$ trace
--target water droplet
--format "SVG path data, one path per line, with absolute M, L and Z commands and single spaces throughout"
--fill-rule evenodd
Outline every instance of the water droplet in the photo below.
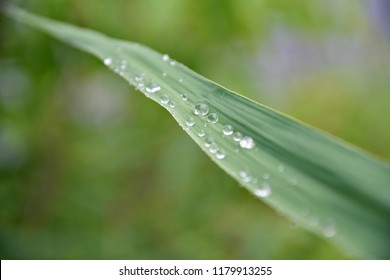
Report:
M 200 137 L 204 137 L 206 134 L 204 130 L 200 130 L 198 133 L 199 138 Z
M 169 98 L 166 94 L 161 94 L 160 97 L 160 103 L 165 105 L 169 103 L 170 99 Z
M 212 143 L 209 148 L 209 152 L 213 154 L 217 152 L 219 148 L 218 147 L 215 143 Z
M 181 84 L 183 81 L 183 79 L 181 78 L 178 80 Z
M 270 176 L 268 173 L 264 173 L 262 177 L 263 177 L 263 179 L 267 180 L 271 177 Z
M 195 119 L 192 117 L 188 117 L 186 121 L 186 125 L 190 127 L 194 126 L 195 124 Z
M 284 167 L 282 164 L 277 167 L 278 172 L 283 172 L 284 171 Z
M 111 57 L 107 57 L 103 59 L 105 60 L 103 61 L 106 66 L 111 66 L 112 64 L 112 58 Z
M 164 71 L 162 74 L 163 77 L 166 77 L 167 75 L 166 71 L 165 73 Z
M 215 113 L 210 113 L 207 117 L 208 122 L 211 123 L 217 123 L 218 121 L 218 115 Z
M 158 86 L 158 84 L 154 82 L 151 82 L 146 85 L 145 89 L 147 93 L 153 93 L 158 92 L 161 88 L 159 84 Z
M 204 116 L 208 114 L 209 110 L 209 108 L 207 104 L 202 103 L 200 104 L 199 104 L 195 106 L 193 111 L 194 115 L 200 115 Z
M 271 194 L 271 187 L 268 182 L 264 182 L 254 190 L 254 194 L 255 196 L 264 198 L 270 196 Z
M 213 138 L 209 136 L 209 137 L 206 138 L 205 141 L 204 145 L 207 147 L 209 147 L 214 143 L 214 139 Z
M 239 172 L 239 175 L 243 181 L 243 182 L 247 183 L 251 181 L 252 179 L 252 178 L 249 172 L 247 171 L 242 170 L 242 171 Z
M 233 140 L 237 142 L 241 141 L 243 136 L 242 135 L 240 132 L 235 132 L 233 135 Z
M 171 67 L 172 66 L 176 66 L 176 61 L 172 60 L 170 62 Z
M 128 65 L 127 66 L 127 61 L 123 60 L 122 60 L 119 67 L 122 72 L 126 70 Z
M 230 125 L 225 125 L 223 128 L 223 134 L 227 136 L 232 135 L 234 131 L 233 127 Z
M 215 154 L 216 158 L 219 159 L 224 159 L 226 156 L 226 154 L 224 150 L 223 149 L 219 149 Z
M 168 105 L 169 105 L 169 107 L 173 109 L 174 108 L 176 107 L 176 102 L 172 100 L 173 101 L 170 101 Z
M 252 138 L 248 136 L 244 136 L 240 141 L 239 143 L 240 143 L 241 148 L 246 149 L 251 149 L 255 147 L 255 143 L 253 139 Z
M 183 98 L 181 99 L 185 101 L 188 100 L 188 96 L 186 94 L 182 93 L 181 95 L 180 93 L 180 97 Z
M 142 82 L 144 77 L 142 74 L 139 74 L 135 76 L 134 79 L 136 82 Z
M 170 58 L 168 54 L 164 54 L 162 57 L 162 60 L 166 62 L 167 62 L 171 59 Z
M 144 78 L 145 78 L 144 74 L 137 74 L 134 78 L 135 83 L 137 87 L 141 90 L 144 88 L 145 83 Z
M 335 236 L 337 232 L 335 227 L 333 226 L 328 226 L 324 228 L 323 231 L 324 236 L 330 238 Z

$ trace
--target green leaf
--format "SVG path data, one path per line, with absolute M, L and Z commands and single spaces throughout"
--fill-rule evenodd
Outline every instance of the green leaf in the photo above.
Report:
M 390 258 L 390 166 L 368 154 L 338 139 L 246 98 L 210 81 L 165 55 L 160 54 L 144 46 L 110 38 L 96 32 L 36 16 L 15 8 L 8 8 L 7 14 L 16 20 L 35 27 L 71 45 L 94 55 L 100 59 L 109 67 L 150 98 L 165 107 L 188 134 L 211 159 L 252 193 L 296 222 L 308 229 L 328 238 L 349 252 L 365 258 Z

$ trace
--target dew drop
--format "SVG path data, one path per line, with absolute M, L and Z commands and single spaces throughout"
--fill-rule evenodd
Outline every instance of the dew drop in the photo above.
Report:
M 186 125 L 190 127 L 194 126 L 195 124 L 195 119 L 192 117 L 188 117 L 186 121 Z
M 176 107 L 176 102 L 172 100 L 173 101 L 169 101 L 168 106 L 169 104 L 169 107 L 173 109 L 174 108 Z
M 329 226 L 327 227 L 323 230 L 323 234 L 327 237 L 330 238 L 335 236 L 336 234 L 336 229 L 333 227 Z
M 215 143 L 212 143 L 209 148 L 209 152 L 213 154 L 217 152 L 219 148 L 218 147 Z
M 112 58 L 111 57 L 107 57 L 103 59 L 105 60 L 103 61 L 106 66 L 111 66 L 112 64 Z
M 226 156 L 226 154 L 224 150 L 223 149 L 219 149 L 215 154 L 216 158 L 219 159 L 224 159 Z
M 213 124 L 218 122 L 218 115 L 215 113 L 210 113 L 207 117 L 207 119 L 209 123 L 213 123 Z
M 330 238 L 335 236 L 337 232 L 336 227 L 333 220 L 331 219 L 326 221 L 324 226 L 322 230 L 324 236 Z
M 176 61 L 172 60 L 170 62 L 171 67 L 172 66 L 176 66 Z
M 243 170 L 239 172 L 239 176 L 240 176 L 243 182 L 247 183 L 251 181 L 252 179 L 252 178 L 249 172 Z
M 178 81 L 181 83 L 183 83 L 183 79 L 181 77 Z
M 127 61 L 123 60 L 122 60 L 119 67 L 122 72 L 123 75 L 123 71 L 125 71 L 127 69 L 128 65 L 127 66 Z
M 214 139 L 211 137 L 207 137 L 205 140 L 204 146 L 205 145 L 206 147 L 210 147 L 213 143 L 214 145 Z
M 271 176 L 267 173 L 265 173 L 262 175 L 263 179 L 268 180 L 270 177 Z
M 223 128 L 223 134 L 227 136 L 232 135 L 234 131 L 233 127 L 230 125 L 225 125 Z
M 237 142 L 240 142 L 241 141 L 243 136 L 242 135 L 240 132 L 235 132 L 233 135 L 233 140 Z
M 167 75 L 166 71 L 165 73 L 164 71 L 162 74 L 163 77 L 166 77 Z
M 271 194 L 271 187 L 268 182 L 264 182 L 254 190 L 254 195 L 258 197 L 264 198 L 270 196 Z
M 162 60 L 166 62 L 167 62 L 171 59 L 170 58 L 168 54 L 164 54 L 162 57 Z
M 143 80 L 144 76 L 141 74 L 139 74 L 135 76 L 134 79 L 136 82 L 143 82 Z
M 206 134 L 204 130 L 200 130 L 198 133 L 199 138 L 200 137 L 204 137 Z
M 159 84 L 158 86 L 158 84 L 154 82 L 151 82 L 146 85 L 145 89 L 147 93 L 153 93 L 158 92 L 161 88 Z M 164 104 L 166 104 L 165 102 Z
M 144 74 L 137 74 L 134 78 L 135 83 L 137 87 L 141 90 L 144 88 L 145 84 L 144 77 L 145 79 Z
M 201 103 L 202 104 L 198 104 L 195 106 L 193 111 L 194 115 L 200 115 L 204 116 L 208 114 L 209 110 L 209 108 L 207 104 Z
M 186 94 L 182 93 L 183 94 L 180 94 L 181 99 L 185 101 L 188 100 L 188 96 Z
M 161 94 L 160 97 L 160 103 L 165 105 L 169 103 L 170 99 L 169 98 L 166 94 Z
M 284 171 L 284 167 L 282 164 L 277 167 L 278 172 L 283 172 Z
M 239 143 L 241 147 L 241 148 L 246 149 L 251 149 L 255 147 L 255 143 L 253 139 L 252 138 L 248 136 L 244 136 L 240 141 Z

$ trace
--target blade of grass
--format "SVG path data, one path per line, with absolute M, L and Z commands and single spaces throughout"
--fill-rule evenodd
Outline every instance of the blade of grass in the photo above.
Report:
M 14 7 L 8 7 L 7 14 L 16 20 L 35 27 L 71 45 L 94 55 L 146 95 L 166 108 L 183 128 L 210 158 L 251 192 L 302 226 L 330 239 L 349 252 L 365 258 L 390 258 L 390 166 L 368 154 L 338 139 L 226 89 L 199 75 L 166 55 L 162 55 L 144 46 L 110 38 L 96 32 L 36 16 Z

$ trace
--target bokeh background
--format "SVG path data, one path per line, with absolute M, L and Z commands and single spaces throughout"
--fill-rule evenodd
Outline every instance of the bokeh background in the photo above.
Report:
M 329 242 L 295 225 L 251 195 L 214 164 L 179 127 L 167 111 L 138 92 L 94 58 L 0 15 L 0 258 L 5 259 L 345 259 L 357 257 L 340 250 Z M 390 2 L 386 0 L 228 0 L 224 1 L 174 0 L 44 0 L 38 1 L 13 1 L 19 6 L 35 13 L 99 31 L 111 36 L 145 44 L 180 61 L 201 74 L 233 90 L 351 142 L 388 161 L 390 157 Z

